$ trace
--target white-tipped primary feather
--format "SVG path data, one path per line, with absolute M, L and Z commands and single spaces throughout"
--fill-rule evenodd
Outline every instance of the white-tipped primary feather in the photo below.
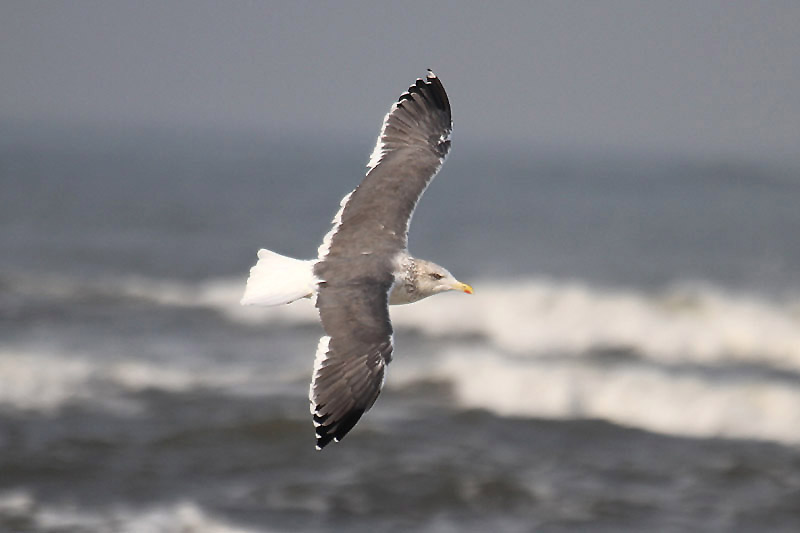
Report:
M 241 300 L 241 305 L 249 305 L 272 306 L 286 304 L 305 297 L 310 297 L 316 291 L 317 281 L 313 273 L 313 260 L 300 260 L 284 256 L 262 248 L 258 253 L 258 263 L 251 268 L 244 294 Z

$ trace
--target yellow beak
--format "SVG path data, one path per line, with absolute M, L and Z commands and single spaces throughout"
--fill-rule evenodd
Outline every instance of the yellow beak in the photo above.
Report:
M 469 285 L 464 283 L 458 282 L 456 282 L 453 286 L 453 290 L 458 290 L 463 292 L 467 294 L 473 294 L 473 288 Z

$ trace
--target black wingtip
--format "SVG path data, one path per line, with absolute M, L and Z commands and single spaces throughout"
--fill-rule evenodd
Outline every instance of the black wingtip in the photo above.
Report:
M 332 441 L 340 442 L 355 425 L 366 411 L 365 409 L 356 409 L 346 414 L 341 420 L 333 422 L 329 425 L 324 424 L 329 416 L 321 417 L 314 415 L 314 420 L 319 424 L 316 428 L 316 449 L 321 450 Z
M 320 451 L 324 448 L 333 440 L 333 436 L 331 435 L 327 435 L 324 437 L 317 437 L 316 448 L 316 450 Z

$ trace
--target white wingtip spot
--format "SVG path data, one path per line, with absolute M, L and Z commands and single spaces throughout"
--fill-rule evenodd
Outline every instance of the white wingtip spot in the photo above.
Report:
M 430 67 L 428 70 L 427 68 L 427 78 L 430 79 L 434 79 L 437 77 Z

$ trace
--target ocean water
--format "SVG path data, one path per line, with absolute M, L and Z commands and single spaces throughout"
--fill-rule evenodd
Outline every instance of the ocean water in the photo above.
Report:
M 799 531 L 800 518 L 800 173 L 790 165 L 748 160 L 474 145 L 455 139 L 450 158 L 419 205 L 411 230 L 411 253 L 438 262 L 475 287 L 476 295 L 447 294 L 392 310 L 397 348 L 381 398 L 345 440 L 317 452 L 306 396 L 320 327 L 311 301 L 268 309 L 238 306 L 245 280 L 260 246 L 305 259 L 313 255 L 342 197 L 360 181 L 373 140 L 270 138 L 236 132 L 16 126 L 0 134 L 0 531 L 62 533 L 413 531 Z

